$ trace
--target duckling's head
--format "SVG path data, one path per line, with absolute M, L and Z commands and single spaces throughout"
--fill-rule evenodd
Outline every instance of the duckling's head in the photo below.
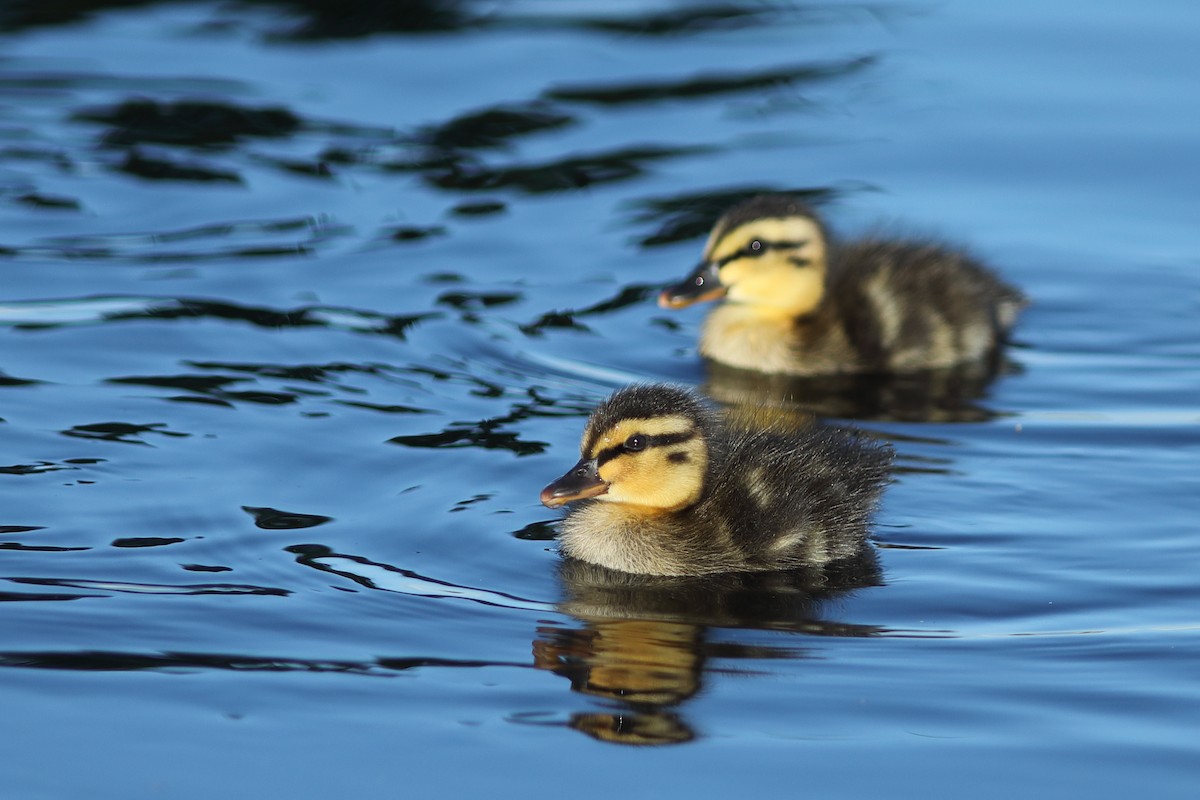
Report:
M 666 308 L 680 308 L 697 302 L 725 297 L 730 301 L 748 304 L 792 315 L 807 314 L 818 306 L 824 293 L 826 262 L 826 236 L 823 226 L 810 208 L 794 197 L 786 195 L 759 195 L 734 206 L 718 220 L 707 242 L 701 264 L 683 281 L 664 290 L 659 297 L 659 306 Z
M 588 421 L 581 442 L 581 459 L 573 468 L 541 490 L 540 501 L 553 509 L 575 500 L 588 498 L 640 507 L 648 513 L 679 510 L 696 502 L 702 493 L 709 460 L 707 437 L 713 413 L 690 391 L 665 385 L 634 385 L 616 392 L 595 409 Z

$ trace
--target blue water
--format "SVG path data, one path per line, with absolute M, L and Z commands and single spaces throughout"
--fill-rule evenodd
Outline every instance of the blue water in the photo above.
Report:
M 297 6 L 153 3 L 36 25 L 7 10 L 0 59 L 0 557 L 0 692 L 8 732 L 0 797 L 104 798 L 556 793 L 587 797 L 787 793 L 826 797 L 1193 797 L 1200 774 L 1200 599 L 1195 566 L 1200 555 L 1200 236 L 1195 225 L 1200 93 L 1193 3 L 1019 2 L 1000 4 L 445 3 L 435 31 L 398 31 L 391 4 L 361 4 L 364 30 L 321 31 Z M 1032 296 L 1003 375 L 964 394 L 898 402 L 894 393 L 810 397 L 804 408 L 859 423 L 896 444 L 900 469 L 874 527 L 880 571 L 811 595 L 792 585 L 600 587 L 561 568 L 538 489 L 572 463 L 587 409 L 625 381 L 671 380 L 778 403 L 770 387 L 729 384 L 705 372 L 694 351 L 702 309 L 666 313 L 652 305 L 653 287 L 682 276 L 697 259 L 712 205 L 754 189 L 809 190 L 836 230 L 931 234 L 967 246 Z M 190 127 L 131 122 L 135 102 L 204 101 L 242 116 Z

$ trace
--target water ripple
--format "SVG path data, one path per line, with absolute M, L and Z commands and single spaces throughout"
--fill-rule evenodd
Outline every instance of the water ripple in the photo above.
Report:
M 653 296 L 661 289 L 661 285 L 631 284 L 624 287 L 614 296 L 581 309 L 573 310 L 558 310 L 544 313 L 532 322 L 522 325 L 518 328 L 524 333 L 531 336 L 541 335 L 546 328 L 568 328 L 587 331 L 587 326 L 577 322 L 577 318 L 593 315 L 600 315 L 641 303 Z
M 819 205 L 830 202 L 849 192 L 865 188 L 860 184 L 848 184 L 837 187 L 796 187 L 786 188 L 765 184 L 757 184 L 716 190 L 712 189 L 699 192 L 684 193 L 663 197 L 640 199 L 630 205 L 633 210 L 632 220 L 635 224 L 654 223 L 659 227 L 654 233 L 641 237 L 638 243 L 643 247 L 659 246 L 701 237 L 708 234 L 716 220 L 732 205 L 759 194 L 780 192 L 795 195 L 811 205 Z
M 242 510 L 253 516 L 256 527 L 270 530 L 299 529 L 314 527 L 333 521 L 332 517 L 294 512 L 289 512 L 267 507 L 257 507 L 243 506 Z
M 575 118 L 556 109 L 548 103 L 533 102 L 517 105 L 502 105 L 471 112 L 458 116 L 440 124 L 419 129 L 412 137 L 412 141 L 441 149 L 461 148 L 465 149 L 498 147 L 513 138 L 537 132 L 562 128 L 575 122 Z
M 473 447 L 508 450 L 520 457 L 544 452 L 550 443 L 522 438 L 521 433 L 503 430 L 504 427 L 535 417 L 575 416 L 581 413 L 581 409 L 569 401 L 559 401 L 545 396 L 534 387 L 525 392 L 530 402 L 519 401 L 512 403 L 508 414 L 492 417 L 474 422 L 455 422 L 440 432 L 398 436 L 388 439 L 390 443 L 408 447 L 425 448 L 444 448 Z
M 275 219 L 212 223 L 167 231 L 76 235 L 48 237 L 35 244 L 9 248 L 8 256 L 16 258 L 112 260 L 141 263 L 176 263 L 249 258 L 293 257 L 310 253 L 332 240 L 348 235 L 352 230 L 324 216 L 306 216 Z M 133 172 L 158 170 L 153 159 L 138 156 L 134 161 L 128 161 L 125 166 Z
M 284 548 L 289 552 L 296 554 L 298 563 L 325 572 L 344 577 L 364 587 L 422 597 L 464 599 L 490 606 L 544 612 L 556 611 L 556 604 L 532 600 L 501 592 L 459 585 L 421 575 L 417 572 L 370 560 L 361 556 L 337 553 L 324 545 L 304 544 Z
M 173 595 L 253 595 L 286 596 L 292 594 L 290 590 L 279 588 L 250 585 L 213 583 L 205 584 L 163 584 L 97 580 L 24 577 L 10 577 L 5 580 L 20 584 L 82 589 L 95 591 L 140 594 Z
M 0 70 L 0 95 L 11 94 L 24 96 L 31 92 L 55 92 L 72 93 L 84 90 L 95 90 L 111 92 L 144 93 L 151 92 L 160 93 L 223 96 L 245 94 L 251 91 L 248 84 L 239 80 L 206 76 L 158 77 L 146 74 L 128 75 L 95 71 L 82 71 L 47 68 L 36 60 L 25 60 L 5 65 Z
M 71 547 L 63 546 L 39 545 L 28 545 L 16 542 L 0 542 L 0 550 L 18 551 L 25 552 L 42 552 L 46 553 L 55 552 L 75 552 L 92 550 L 92 548 L 84 546 Z
M 428 667 L 453 668 L 476 668 L 497 666 L 514 667 L 531 667 L 527 663 L 429 657 L 381 658 L 371 661 L 330 660 L 187 652 L 137 653 L 113 651 L 0 651 L 0 667 L 102 672 L 121 671 L 171 671 L 224 670 L 244 672 L 303 672 L 338 673 L 371 676 L 384 676 L 390 673 Z
M 73 115 L 76 120 L 101 123 L 110 126 L 101 139 L 104 146 L 128 146 L 147 142 L 191 146 L 230 145 L 246 137 L 283 137 L 300 128 L 300 119 L 285 108 L 246 108 L 227 103 L 191 100 L 163 103 L 147 99 L 126 100 L 115 107 L 104 107 L 79 110 Z
M 60 432 L 62 435 L 76 438 L 145 445 L 151 444 L 139 436 L 150 433 L 168 437 L 179 438 L 189 437 L 193 434 L 167 430 L 167 423 L 138 424 L 121 422 L 104 422 L 78 425 Z
M 633 82 L 587 86 L 567 86 L 551 88 L 544 92 L 545 97 L 556 100 L 612 106 L 662 101 L 703 98 L 779 86 L 788 86 L 796 83 L 822 81 L 854 74 L 875 65 L 879 59 L 875 56 L 863 56 L 844 60 L 777 67 L 756 72 L 730 73 L 713 73 L 681 79 L 639 83 Z
M 258 327 L 274 329 L 293 327 L 324 327 L 404 338 L 408 329 L 419 322 L 439 316 L 437 312 L 408 315 L 389 315 L 373 312 L 322 306 L 309 306 L 288 310 L 249 306 L 222 301 L 182 298 L 119 296 L 101 296 L 58 300 L 16 301 L 0 305 L 0 324 L 24 330 L 136 320 L 164 320 L 205 318 L 245 322 Z
M 713 152 L 711 147 L 645 145 L 623 147 L 587 154 L 567 156 L 537 164 L 518 164 L 507 166 L 489 166 L 475 159 L 456 159 L 445 168 L 426 171 L 424 179 L 438 188 L 471 191 L 512 188 L 533 194 L 579 189 L 584 187 L 629 179 L 645 174 L 647 162 Z
M 85 458 L 66 459 L 61 462 L 41 461 L 31 464 L 19 464 L 0 467 L 0 474 L 19 475 L 30 475 L 67 470 L 79 470 L 83 466 L 102 462 L 105 459 Z M 0 526 L 0 533 L 9 532 L 8 528 Z M 19 530 L 31 530 L 26 527 Z

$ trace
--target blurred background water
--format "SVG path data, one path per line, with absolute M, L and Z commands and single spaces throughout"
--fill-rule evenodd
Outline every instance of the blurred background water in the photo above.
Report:
M 583 796 L 787 792 L 817 796 L 1192 797 L 1200 774 L 1199 596 L 1200 266 L 1196 189 L 1200 176 L 1200 13 L 1186 1 L 973 3 L 609 2 L 17 2 L 0 9 L 0 593 L 0 692 L 9 734 L 0 794 L 11 798 L 276 796 L 547 791 Z M 629 380 L 677 380 L 724 398 L 784 399 L 838 421 L 852 419 L 897 445 L 900 469 L 873 531 L 879 561 L 823 587 L 739 579 L 702 585 L 626 586 L 562 567 L 537 490 L 573 462 L 584 417 L 596 401 Z M 660 312 L 651 296 L 694 264 L 709 223 L 732 200 L 763 189 L 803 192 L 843 235 L 878 228 L 941 237 L 968 247 L 1033 297 L 1004 371 L 990 383 L 800 391 L 726 381 L 698 363 L 694 341 L 705 309 Z

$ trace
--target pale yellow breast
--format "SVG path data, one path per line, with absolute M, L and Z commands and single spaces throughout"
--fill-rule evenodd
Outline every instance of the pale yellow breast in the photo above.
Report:
M 708 317 L 703 327 L 700 342 L 700 352 L 704 356 L 735 367 L 771 372 L 793 372 L 796 359 L 790 347 L 793 323 L 791 316 L 769 314 L 732 303 L 726 303 L 716 308 Z
M 686 573 L 684 567 L 669 547 L 669 542 L 661 541 L 644 513 L 639 513 L 615 503 L 596 502 L 572 512 L 563 522 L 560 537 L 560 548 L 566 555 L 613 569 L 634 573 L 668 575 Z

